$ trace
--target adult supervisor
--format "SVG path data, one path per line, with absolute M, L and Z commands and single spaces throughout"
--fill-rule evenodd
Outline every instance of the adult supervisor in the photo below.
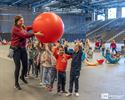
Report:
M 32 26 L 25 27 L 24 22 L 24 18 L 22 16 L 18 15 L 16 17 L 15 15 L 14 24 L 12 29 L 11 40 L 11 44 L 10 48 L 13 49 L 14 53 L 13 51 L 13 58 L 15 65 L 15 70 L 14 74 L 15 78 L 15 88 L 18 88 L 16 89 L 21 90 L 21 88 L 19 84 L 19 79 L 21 63 L 22 63 L 22 72 L 20 78 L 26 85 L 28 83 L 26 79 L 25 80 L 25 76 L 27 72 L 27 65 L 28 67 L 27 58 L 26 43 L 26 39 L 34 36 L 35 35 L 39 35 L 43 36 L 44 35 L 39 32 L 32 34 L 34 33 L 29 34 L 28 31 L 32 30 Z

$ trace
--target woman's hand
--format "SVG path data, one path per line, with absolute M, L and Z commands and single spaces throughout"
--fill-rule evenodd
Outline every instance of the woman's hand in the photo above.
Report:
M 36 35 L 43 36 L 44 36 L 44 34 L 40 32 L 33 33 Z

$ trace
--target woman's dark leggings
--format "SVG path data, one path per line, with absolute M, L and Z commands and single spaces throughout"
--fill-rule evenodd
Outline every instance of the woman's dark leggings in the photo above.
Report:
M 22 69 L 21 78 L 25 78 L 24 77 L 27 73 L 27 65 L 28 67 L 27 60 L 27 53 L 25 48 L 19 48 L 15 50 L 14 49 L 13 61 L 14 59 L 15 66 L 15 70 L 14 74 L 15 78 L 15 85 L 16 85 L 20 84 L 18 82 L 20 70 L 21 62 L 22 64 Z

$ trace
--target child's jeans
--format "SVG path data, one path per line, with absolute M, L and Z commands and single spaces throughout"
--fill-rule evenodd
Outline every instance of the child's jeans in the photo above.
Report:
M 51 73 L 52 67 L 44 67 L 45 71 L 44 69 L 44 84 L 46 85 L 50 85 L 51 77 Z
M 52 67 L 51 74 L 51 80 L 50 84 L 53 89 L 53 85 L 55 80 L 57 76 L 57 72 L 55 67 L 56 66 Z

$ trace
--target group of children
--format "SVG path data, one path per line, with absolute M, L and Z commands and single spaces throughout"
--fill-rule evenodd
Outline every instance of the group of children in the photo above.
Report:
M 75 83 L 75 89 L 74 91 L 76 96 L 79 96 L 79 80 L 81 67 L 82 61 L 82 54 L 83 52 L 82 47 L 79 42 L 77 42 L 74 44 L 74 48 L 73 48 L 71 53 L 69 49 L 68 51 L 68 43 L 66 40 L 63 45 L 58 42 L 53 44 L 52 43 L 46 44 L 39 43 L 35 43 L 32 41 L 27 44 L 28 58 L 28 70 L 26 76 L 29 76 L 30 74 L 30 73 L 37 78 L 38 78 L 38 75 L 40 75 L 40 84 L 43 88 L 44 87 L 48 88 L 49 91 L 52 91 L 54 82 L 57 78 L 57 92 L 60 96 L 61 93 L 66 93 L 66 96 L 71 96 L 73 91 L 73 87 Z M 70 76 L 69 85 L 69 91 L 66 91 L 65 87 L 66 83 L 66 74 L 67 64 L 69 59 L 72 59 L 71 62 Z M 32 67 L 32 71 L 31 72 L 31 67 Z
M 115 40 L 112 40 L 110 44 L 110 46 L 111 47 L 107 48 L 106 49 L 105 42 L 101 42 L 97 40 L 95 43 L 95 47 L 96 51 L 97 49 L 101 51 L 102 52 L 102 56 L 105 58 L 107 63 L 114 64 L 119 62 L 117 61 L 119 61 L 121 57 L 121 53 L 117 51 L 117 46 Z M 110 50 L 111 48 L 111 52 Z
M 54 43 L 42 44 L 44 43 L 36 43 L 33 41 L 28 42 L 27 46 L 28 56 L 28 70 L 26 76 L 28 76 L 31 74 L 37 78 L 40 76 L 40 84 L 42 87 L 46 87 L 49 91 L 52 91 L 53 89 L 53 85 L 56 79 L 57 81 L 57 92 L 60 96 L 61 93 L 65 93 L 67 97 L 68 96 L 71 96 L 73 91 L 73 87 L 75 83 L 75 89 L 74 91 L 76 96 L 79 96 L 79 80 L 81 67 L 83 59 L 87 61 L 87 59 L 92 59 L 93 55 L 93 51 L 91 45 L 90 47 L 90 43 L 89 39 L 85 39 L 87 40 L 83 43 L 83 42 L 78 40 L 74 42 L 73 48 L 70 48 L 67 41 L 64 41 L 62 45 L 60 42 Z M 71 63 L 70 66 L 71 66 L 70 70 L 69 89 L 67 92 L 65 88 L 66 84 L 66 74 L 67 64 L 69 59 L 71 59 Z M 102 54 L 106 59 L 111 60 L 112 54 L 111 56 L 110 50 L 109 50 L 105 48 L 105 44 L 102 44 L 100 48 L 102 50 Z M 121 56 L 116 55 L 112 61 L 115 62 L 116 60 L 119 61 L 120 57 Z M 89 65 L 93 65 L 91 62 Z M 113 50 L 115 50 L 114 47 Z
M 100 40 L 96 40 L 95 45 L 95 50 L 101 50 L 101 48 L 103 52 L 104 51 L 106 47 L 105 46 L 105 42 L 101 41 L 103 40 L 98 41 Z M 112 51 L 113 54 L 114 52 L 117 53 L 117 46 L 115 40 L 112 40 L 110 44 L 110 48 Z

